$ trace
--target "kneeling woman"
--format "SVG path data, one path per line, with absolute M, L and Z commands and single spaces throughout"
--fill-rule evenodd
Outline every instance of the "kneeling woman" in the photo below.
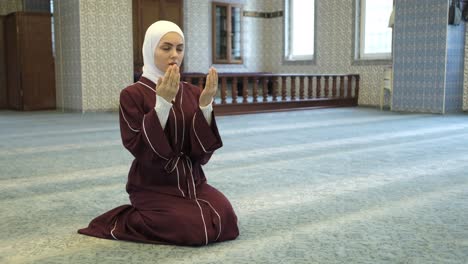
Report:
M 122 205 L 92 220 L 88 227 L 77 232 L 101 238 L 160 244 L 172 244 L 194 246 L 235 239 L 239 234 L 236 215 L 227 198 L 207 182 L 201 166 L 208 162 L 214 151 L 222 146 L 212 109 L 212 102 L 218 88 L 218 77 L 215 69 L 211 68 L 207 76 L 206 85 L 202 92 L 197 86 L 180 81 L 179 67 L 184 57 L 184 35 L 176 24 L 166 21 L 158 21 L 150 26 L 146 32 L 142 50 L 144 62 L 143 73 L 139 81 L 122 90 L 120 97 L 120 127 L 123 144 L 135 158 L 130 169 L 126 188 L 132 205 Z

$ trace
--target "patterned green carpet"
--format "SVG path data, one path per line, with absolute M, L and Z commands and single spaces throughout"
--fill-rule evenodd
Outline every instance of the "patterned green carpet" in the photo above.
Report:
M 205 170 L 209 183 L 223 191 L 231 201 L 239 217 L 241 235 L 237 240 L 198 248 L 152 245 L 104 240 L 78 235 L 76 230 L 87 225 L 93 217 L 128 201 L 124 188 L 131 157 L 121 146 L 116 113 L 97 113 L 89 114 L 46 112 L 25 113 L 4 111 L 0 113 L 0 263 L 303 263 L 468 263 L 468 115 L 433 115 L 392 113 L 366 108 L 340 108 L 237 116 L 219 117 L 218 122 L 225 146 L 215 154 Z

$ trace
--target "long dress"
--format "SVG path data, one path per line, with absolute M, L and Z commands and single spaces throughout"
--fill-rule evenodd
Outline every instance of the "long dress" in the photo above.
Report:
M 78 230 L 79 233 L 100 238 L 160 244 L 171 244 L 193 246 L 200 246 L 210 243 L 235 239 L 239 234 L 236 215 L 228 199 L 219 191 L 207 183 L 202 166 L 208 162 L 214 151 L 223 145 L 213 116 L 210 126 L 198 105 L 201 90 L 196 86 L 181 81 L 181 83 L 164 130 L 161 125 L 155 110 L 155 84 L 142 76 L 139 81 L 121 91 L 120 98 L 120 130 L 123 144 L 135 158 L 129 172 L 126 188 L 132 205 L 122 205 L 99 216 L 92 220 L 87 228 Z

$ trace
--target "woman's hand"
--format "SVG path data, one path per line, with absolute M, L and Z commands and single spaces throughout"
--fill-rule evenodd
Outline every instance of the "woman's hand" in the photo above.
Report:
M 172 65 L 170 66 L 169 66 L 163 78 L 159 78 L 157 84 L 156 90 L 156 94 L 162 97 L 168 102 L 172 102 L 177 94 L 179 89 L 180 78 L 179 67 L 176 65 Z
M 215 68 L 211 67 L 207 76 L 205 87 L 202 92 L 199 99 L 199 106 L 204 107 L 208 105 L 212 102 L 213 98 L 216 94 L 218 87 L 218 76 L 217 72 Z

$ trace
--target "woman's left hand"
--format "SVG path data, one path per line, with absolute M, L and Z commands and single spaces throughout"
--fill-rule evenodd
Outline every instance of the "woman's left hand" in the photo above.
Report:
M 212 102 L 213 98 L 216 94 L 218 87 L 218 76 L 217 72 L 215 68 L 211 67 L 207 76 L 205 87 L 202 92 L 199 99 L 199 106 L 204 107 L 208 105 Z

